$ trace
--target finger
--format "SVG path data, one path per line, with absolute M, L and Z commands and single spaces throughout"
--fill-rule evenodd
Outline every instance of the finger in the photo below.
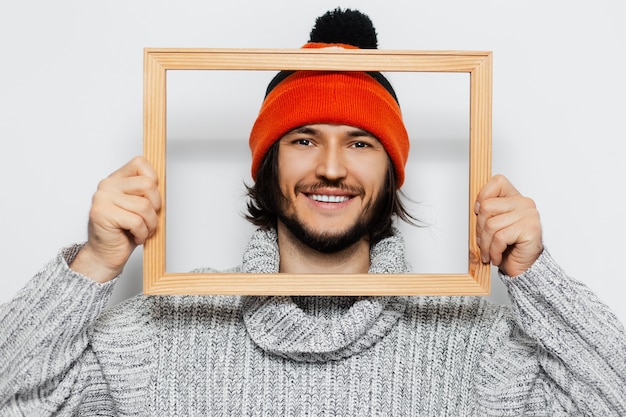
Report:
M 101 230 L 105 233 L 98 236 L 103 237 L 113 233 L 105 239 L 115 241 L 120 238 L 115 236 L 125 232 L 131 235 L 125 237 L 130 239 L 136 244 L 142 244 L 149 237 L 153 234 L 157 224 L 156 213 L 152 210 L 146 208 L 149 204 L 146 199 L 140 197 L 128 196 L 126 198 L 114 202 L 109 200 L 100 205 L 97 200 L 92 207 L 91 216 L 91 223 L 97 230 Z
M 500 216 L 491 219 L 493 224 L 488 225 L 487 229 L 493 228 L 493 230 L 487 230 L 484 236 L 486 241 L 484 251 L 487 257 L 493 265 L 498 266 L 501 264 L 503 255 L 510 245 L 516 242 L 520 233 L 518 228 L 519 220 L 516 220 L 514 215 L 509 214 Z
M 134 179 L 131 181 L 126 181 L 122 184 L 102 184 L 94 195 L 92 205 L 117 206 L 127 209 L 138 214 L 149 209 L 154 212 L 158 212 L 161 207 L 161 200 L 158 191 L 146 190 L 129 183 L 138 181 Z M 133 204 L 129 202 L 137 201 Z M 103 214 L 106 218 L 106 213 Z
M 536 208 L 533 200 L 519 195 L 514 197 L 502 198 L 493 198 L 483 201 L 477 216 L 477 242 L 481 250 L 481 257 L 486 262 L 493 260 L 491 247 L 495 235 L 501 230 L 521 222 L 526 218 L 532 218 L 536 216 Z M 517 237 L 512 237 L 505 243 L 509 245 L 516 243 Z
M 528 207 L 501 214 L 488 219 L 481 230 L 477 231 L 480 241 L 481 256 L 487 262 L 491 261 L 496 266 L 501 266 L 505 255 L 514 270 L 524 270 L 532 264 L 542 249 L 541 238 L 541 226 L 538 212 L 533 206 Z
M 516 276 L 528 269 L 535 261 L 543 249 L 543 245 L 541 244 L 540 231 L 538 231 L 538 239 L 532 227 L 534 223 L 530 223 L 525 220 L 522 225 L 521 222 L 499 231 L 494 237 L 491 247 L 491 251 L 492 263 L 509 276 Z M 509 243 L 513 237 L 516 241 L 515 245 L 510 245 Z
M 136 176 L 132 177 L 110 177 L 103 180 L 99 183 L 98 191 L 108 193 L 112 196 L 116 194 L 131 195 L 147 198 L 151 202 L 153 207 L 157 210 L 161 209 L 162 200 L 155 181 L 151 178 L 144 176 Z
M 121 210 L 134 214 L 140 219 L 141 219 L 142 225 L 137 225 L 134 218 L 130 223 L 130 227 L 125 229 L 130 231 L 136 238 L 142 238 L 140 242 L 136 242 L 140 244 L 153 234 L 157 227 L 158 223 L 158 216 L 157 211 L 148 199 L 131 195 L 125 198 L 115 202 Z M 139 232 L 138 234 L 135 233 L 133 227 L 137 227 Z
M 493 243 L 497 233 L 513 224 L 519 220 L 519 215 L 511 211 L 509 211 L 496 216 L 492 216 L 485 214 L 480 214 L 477 226 L 477 239 L 480 249 L 483 262 L 495 261 L 493 254 Z
M 154 233 L 150 229 L 146 223 L 145 219 L 140 216 L 136 215 L 135 216 L 129 215 L 126 221 L 129 226 L 125 229 L 133 236 L 133 240 L 136 245 L 141 245 Z
M 134 242 L 135 245 L 141 245 L 150 237 L 151 233 L 145 221 L 145 219 L 135 213 L 124 210 L 117 211 L 115 222 L 116 226 L 121 230 L 125 231 L 131 236 L 127 236 Z
M 145 157 L 141 156 L 136 156 L 123 166 L 111 174 L 109 177 L 124 177 L 145 176 L 157 182 L 158 178 L 156 171 L 150 163 Z
M 536 209 L 535 202 L 531 199 L 518 194 L 511 197 L 498 197 L 486 199 L 482 201 L 477 212 L 477 221 L 479 222 L 479 226 L 489 220 L 490 218 L 515 211 L 522 211 L 530 209 Z
M 158 176 L 152 164 L 143 156 L 137 156 L 119 170 L 119 175 L 136 178 L 138 182 L 135 194 L 144 196 L 149 199 L 157 210 L 161 209 L 162 201 L 158 188 Z M 128 193 L 132 193 L 131 189 Z M 145 183 L 140 182 L 145 180 Z
M 492 177 L 483 187 L 478 194 L 476 200 L 475 211 L 477 214 L 484 201 L 492 198 L 503 197 L 511 197 L 520 195 L 519 191 L 517 190 L 505 176 L 499 174 Z

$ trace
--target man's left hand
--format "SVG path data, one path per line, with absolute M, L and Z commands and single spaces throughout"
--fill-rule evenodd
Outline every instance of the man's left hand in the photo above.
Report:
M 487 183 L 479 193 L 476 200 L 475 211 L 477 215 L 477 224 L 476 235 L 483 262 L 490 262 L 504 273 L 510 276 L 516 276 L 522 273 L 532 265 L 543 251 L 542 232 L 539 213 L 533 200 L 520 194 L 507 178 L 501 175 L 496 175 Z

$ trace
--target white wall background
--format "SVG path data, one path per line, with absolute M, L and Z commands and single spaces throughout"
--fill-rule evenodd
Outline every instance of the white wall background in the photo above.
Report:
M 299 47 L 305 42 L 315 17 L 336 6 L 359 8 L 371 16 L 379 34 L 381 49 L 453 49 L 494 51 L 493 172 L 507 175 L 521 192 L 534 198 L 541 212 L 546 246 L 568 273 L 588 283 L 626 323 L 624 256 L 626 249 L 626 214 L 622 196 L 626 174 L 623 151 L 626 134 L 626 79 L 623 75 L 626 28 L 621 0 L 529 1 L 448 0 L 433 2 L 395 1 L 236 1 L 227 2 L 120 0 L 101 2 L 36 0 L 4 3 L 0 7 L 0 263 L 3 267 L 0 302 L 6 301 L 64 245 L 85 239 L 89 202 L 99 180 L 142 151 L 142 52 L 144 47 Z M 200 203 L 188 203 L 210 218 L 237 217 L 244 205 L 242 179 L 248 179 L 249 156 L 244 142 L 230 142 L 238 128 L 247 133 L 250 123 L 243 109 L 239 118 L 237 101 L 223 106 L 237 129 L 219 119 L 216 145 L 224 168 L 240 175 L 219 171 L 220 179 L 232 179 Z M 227 221 L 210 224 L 207 228 L 219 238 L 218 247 L 229 249 L 207 263 L 221 267 L 236 264 L 251 228 L 244 223 L 232 234 Z M 112 304 L 141 291 L 141 250 L 135 252 L 116 291 Z M 177 146 L 184 169 L 200 166 L 197 162 L 215 148 L 187 147 Z M 424 231 L 438 247 L 450 231 L 447 226 Z M 263 85 L 240 108 L 258 108 Z M 502 288 L 494 278 L 494 299 L 505 302 Z M 181 188 L 194 191 L 216 186 L 199 183 Z M 447 180 L 445 170 L 433 175 L 442 188 Z M 420 254 L 431 248 L 417 247 L 409 236 L 410 249 Z M 178 245 L 167 253 L 187 253 L 190 248 Z M 424 196 L 409 192 L 418 201 Z

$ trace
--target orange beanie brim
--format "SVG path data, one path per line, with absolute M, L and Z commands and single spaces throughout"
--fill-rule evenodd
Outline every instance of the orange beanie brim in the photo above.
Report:
M 404 170 L 409 150 L 409 140 L 398 103 L 390 93 L 373 77 L 363 72 L 297 71 L 284 79 L 267 95 L 252 129 L 249 142 L 252 154 L 252 176 L 254 180 L 263 159 L 272 145 L 289 131 L 308 124 L 324 123 L 349 125 L 365 130 L 380 140 L 389 155 L 395 170 L 398 188 L 404 183 Z

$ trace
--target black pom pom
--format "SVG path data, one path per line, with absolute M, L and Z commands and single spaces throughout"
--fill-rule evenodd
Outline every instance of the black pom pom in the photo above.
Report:
M 329 43 L 341 43 L 356 46 L 362 49 L 375 49 L 378 47 L 377 34 L 372 22 L 368 16 L 356 10 L 347 9 L 343 10 L 338 8 L 324 14 L 316 19 L 315 25 L 310 34 L 310 42 Z

